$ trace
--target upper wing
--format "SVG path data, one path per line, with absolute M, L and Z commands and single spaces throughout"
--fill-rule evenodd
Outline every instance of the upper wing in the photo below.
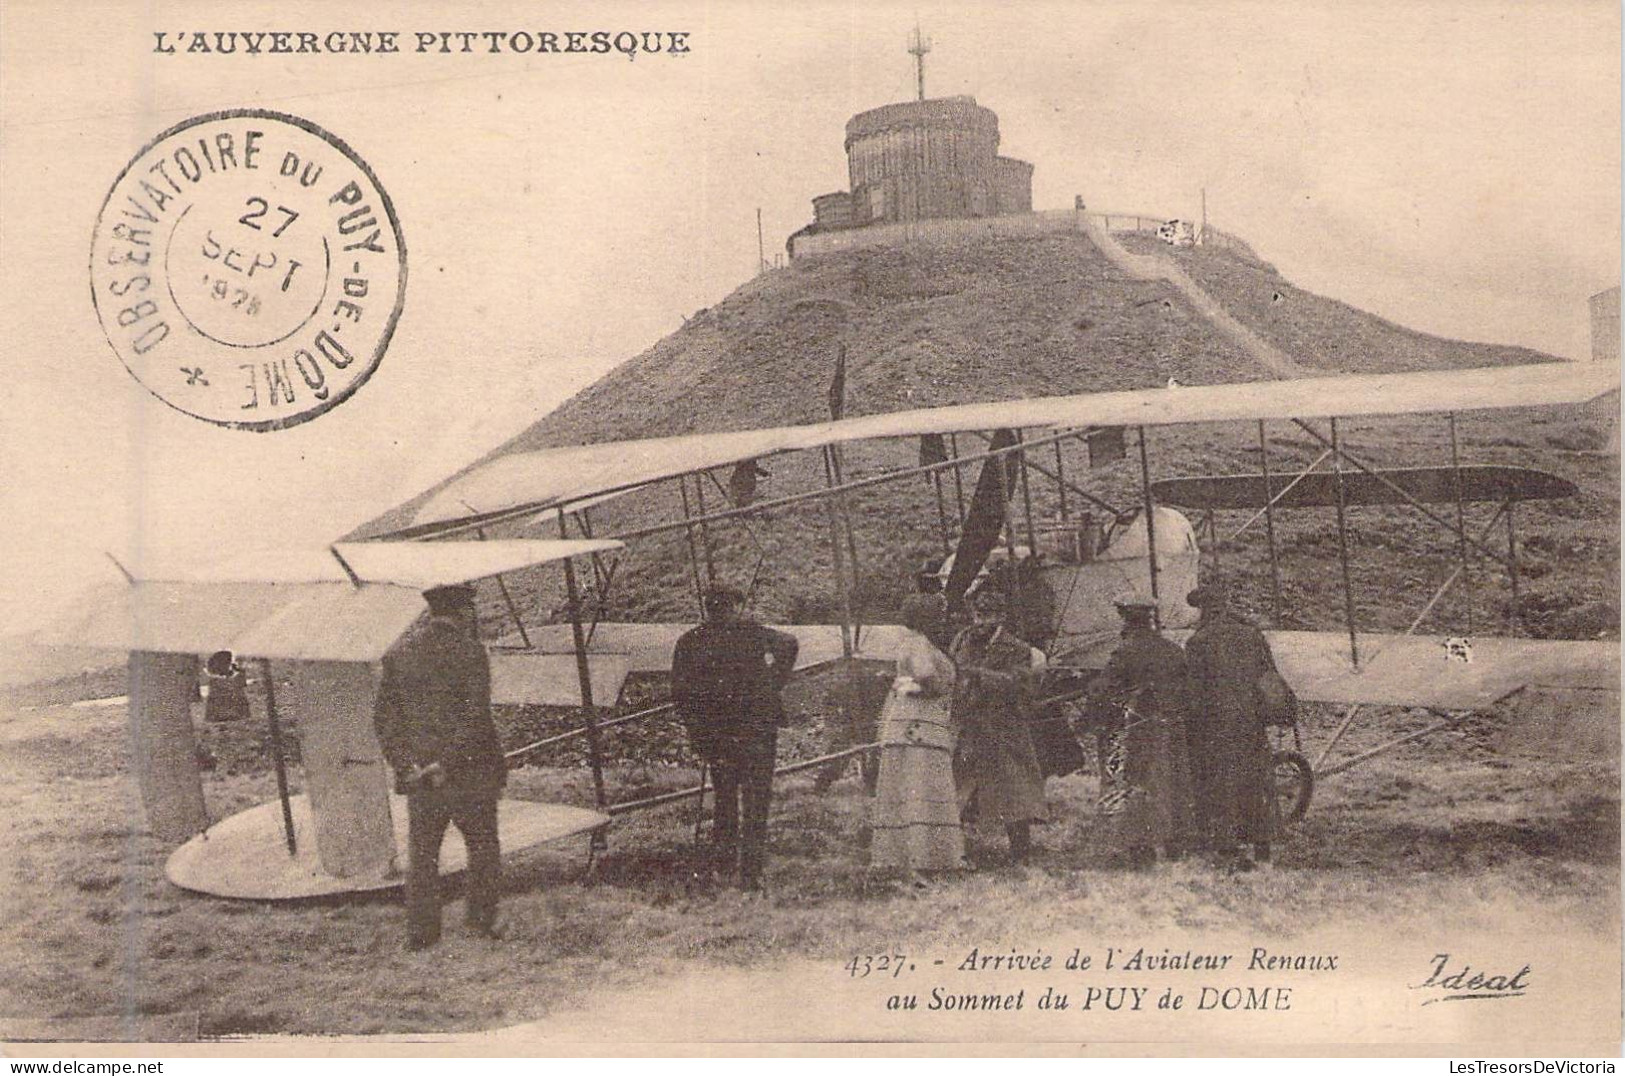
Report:
M 1619 369 L 1605 364 L 1553 363 L 1402 374 L 1358 375 L 1035 398 L 886 413 L 807 425 L 596 444 L 508 455 L 489 462 L 454 480 L 426 503 L 405 535 L 432 532 L 437 524 L 521 514 L 631 488 L 673 476 L 771 454 L 857 440 L 1010 428 L 1158 425 L 1228 421 L 1437 412 L 1582 403 L 1619 388 Z
M 416 589 L 384 585 L 353 586 L 347 583 L 248 583 L 144 581 L 129 585 L 110 585 L 94 590 L 75 610 L 50 624 L 40 638 L 53 645 L 131 651 L 202 654 L 225 649 L 244 656 L 301 660 L 375 662 L 424 611 L 424 601 Z
M 1185 509 L 1258 509 L 1270 504 L 1279 509 L 1336 506 L 1340 484 L 1345 505 L 1405 504 L 1400 491 L 1423 503 L 1452 502 L 1459 496 L 1465 502 L 1554 499 L 1576 495 L 1579 489 L 1573 482 L 1536 469 L 1493 465 L 1467 465 L 1458 469 L 1448 466 L 1397 468 L 1342 474 L 1316 472 L 1301 476 L 1288 473 L 1270 475 L 1268 495 L 1263 474 L 1245 474 L 1184 477 L 1156 481 L 1151 486 L 1155 502 Z
M 469 582 L 510 571 L 582 555 L 623 548 L 618 540 L 511 540 L 421 543 L 409 542 L 372 542 L 340 543 L 333 547 L 361 583 L 390 585 L 420 590 L 438 585 Z M 331 551 L 317 547 L 242 552 L 216 561 L 138 562 L 131 569 L 140 582 L 207 584 L 267 583 L 280 585 L 354 582 Z
M 620 541 L 517 541 L 355 544 L 337 546 L 361 582 L 354 583 L 331 554 L 321 550 L 274 551 L 235 557 L 220 563 L 145 569 L 134 583 L 99 589 L 41 634 L 46 641 L 65 646 L 199 654 L 222 649 L 253 657 L 362 662 L 376 661 L 425 610 L 420 590 L 439 584 L 466 582 L 518 568 L 621 547 Z

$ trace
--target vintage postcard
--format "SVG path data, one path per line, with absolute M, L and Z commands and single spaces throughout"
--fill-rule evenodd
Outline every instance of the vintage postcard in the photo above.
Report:
M 0 1049 L 11 1055 L 869 1053 L 1617 1055 L 1621 1047 L 1619 510 L 1620 9 L 1600 2 L 1252 3 L 51 3 L 15 0 L 0 18 L 0 266 L 7 381 L 0 421 L 4 576 L 0 614 Z

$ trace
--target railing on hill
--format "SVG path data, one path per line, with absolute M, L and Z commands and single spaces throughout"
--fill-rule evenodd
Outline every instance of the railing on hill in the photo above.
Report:
M 947 242 L 981 237 L 1038 235 L 1082 231 L 1084 215 L 1110 234 L 1154 234 L 1169 218 L 1159 214 L 1067 209 L 986 217 L 919 220 L 800 235 L 792 239 L 792 258 L 880 247 Z M 1255 252 L 1241 239 L 1210 227 L 1206 231 L 1206 243 L 1258 260 Z

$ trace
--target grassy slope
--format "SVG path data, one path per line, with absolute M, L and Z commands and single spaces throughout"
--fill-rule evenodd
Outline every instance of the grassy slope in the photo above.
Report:
M 52 1018 L 102 1014 L 199 1013 L 205 1035 L 453 1030 L 498 1026 L 565 1011 L 591 990 L 620 988 L 686 967 L 745 966 L 802 955 L 838 967 L 845 954 L 903 943 L 916 951 L 1035 943 L 1064 931 L 1156 945 L 1199 945 L 1204 935 L 1238 932 L 1284 944 L 1300 933 L 1337 923 L 1438 924 L 1461 930 L 1521 907 L 1558 931 L 1618 936 L 1617 765 L 1608 758 L 1566 760 L 1495 751 L 1471 734 L 1448 734 L 1329 783 L 1270 873 L 1229 879 L 1191 863 L 1133 876 L 1105 869 L 1095 835 L 1092 780 L 1077 776 L 1049 783 L 1056 823 L 1039 832 L 1042 861 L 1022 871 L 999 870 L 1003 840 L 976 835 L 971 853 L 987 870 L 940 880 L 923 889 L 863 870 L 857 848 L 864 801 L 852 779 L 821 799 L 799 778 L 788 781 L 776 801 L 768 900 L 754 903 L 694 882 L 689 809 L 674 808 L 622 819 L 592 884 L 579 884 L 584 861 L 580 845 L 525 855 L 507 871 L 504 904 L 514 934 L 500 946 L 464 936 L 452 903 L 445 946 L 429 955 L 402 952 L 402 909 L 388 899 L 273 906 L 193 897 L 165 883 L 162 847 L 141 833 L 122 749 L 122 712 L 55 710 L 0 724 L 0 809 L 11 822 L 0 838 L 0 951 L 9 972 L 0 985 L 0 1015 Z M 591 793 L 579 771 L 520 771 L 509 792 L 521 798 L 584 803 Z M 211 777 L 206 794 L 217 816 L 272 798 L 271 777 Z M 674 771 L 665 784 L 693 779 Z
M 1334 371 L 1379 373 L 1552 361 L 1552 356 L 1526 348 L 1465 342 L 1417 332 L 1362 311 L 1348 304 L 1299 289 L 1265 264 L 1239 258 L 1215 248 L 1176 249 L 1147 235 L 1123 236 L 1122 244 L 1135 253 L 1159 255 L 1179 265 L 1233 316 L 1307 367 Z

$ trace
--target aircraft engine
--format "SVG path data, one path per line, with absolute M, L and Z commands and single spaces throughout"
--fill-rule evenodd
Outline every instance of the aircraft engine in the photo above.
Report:
M 1045 572 L 1058 601 L 1060 629 L 1055 650 L 1081 649 L 1090 652 L 1116 642 L 1121 624 L 1113 603 L 1115 596 L 1130 588 L 1147 595 L 1151 593 L 1147 530 L 1142 512 L 1136 514 L 1108 530 L 1101 550 L 1087 563 L 1046 565 Z M 1157 506 L 1154 510 L 1159 620 L 1164 628 L 1187 628 L 1195 625 L 1199 612 L 1184 601 L 1186 596 L 1198 583 L 1199 551 L 1195 529 L 1183 513 L 1171 508 Z

